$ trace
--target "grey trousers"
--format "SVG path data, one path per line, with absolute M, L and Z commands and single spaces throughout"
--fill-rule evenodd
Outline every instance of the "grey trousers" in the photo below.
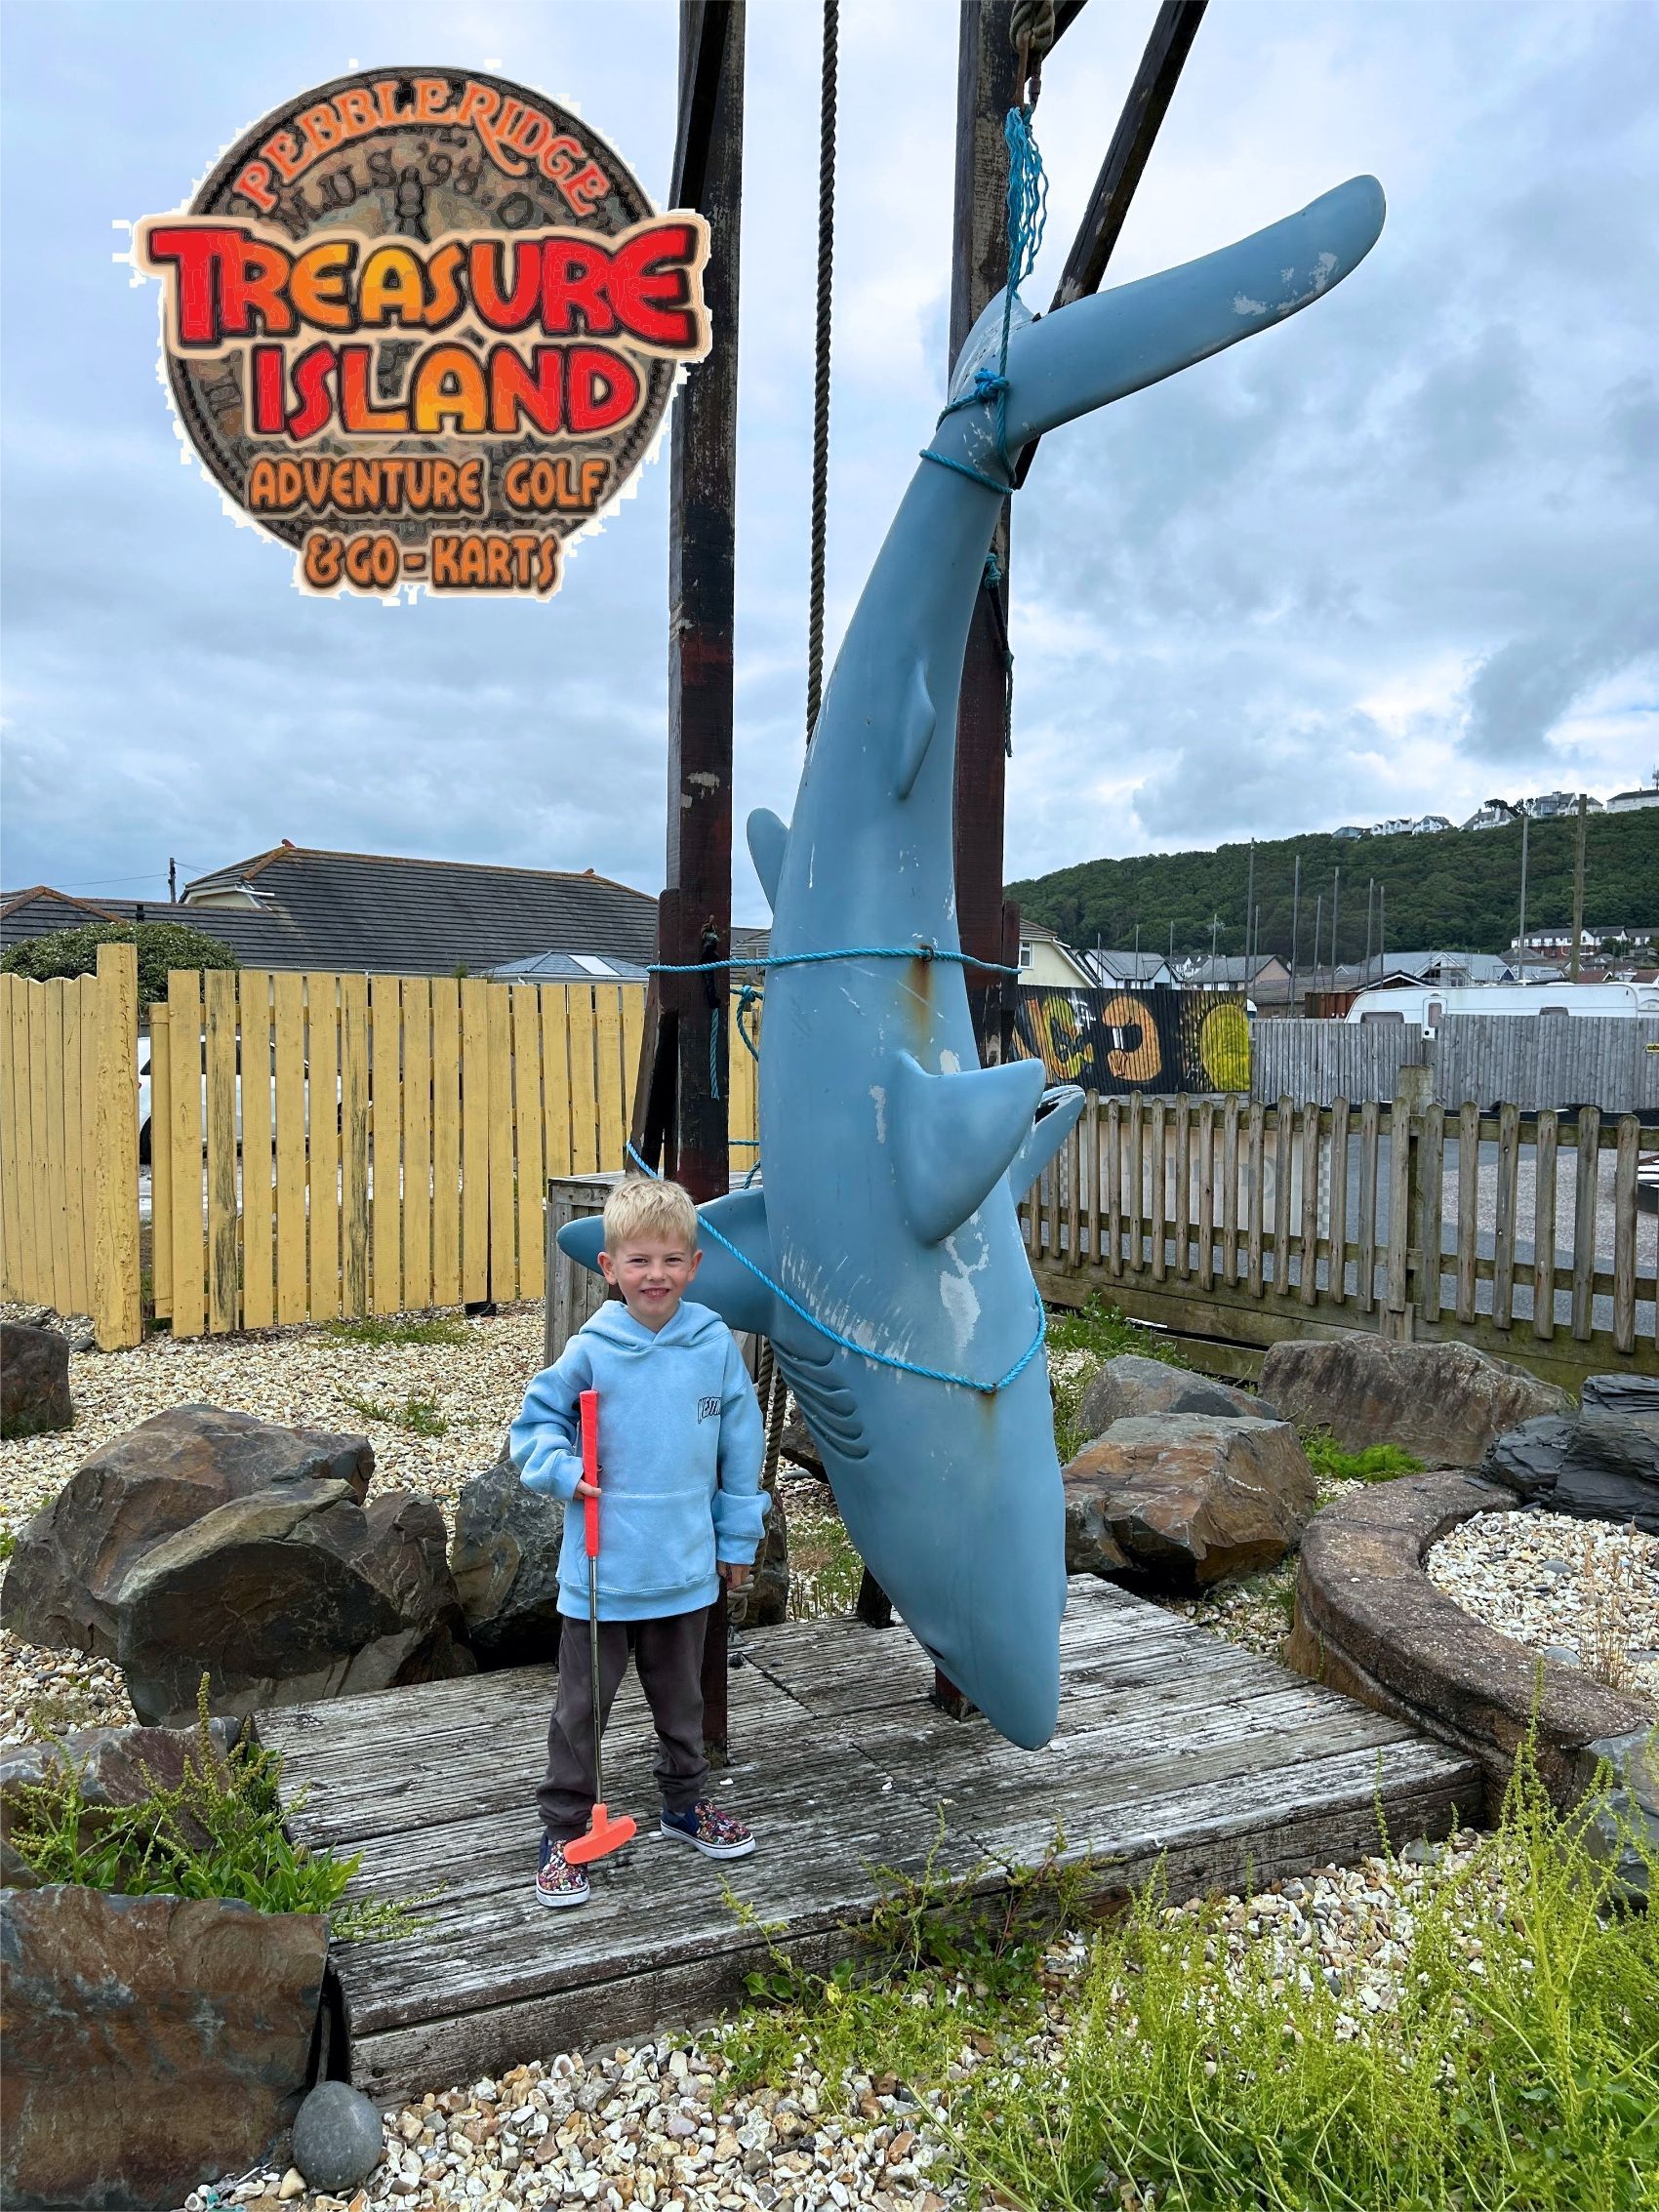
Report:
M 703 1749 L 704 1703 L 700 1676 L 709 1609 L 703 1608 L 663 1619 L 599 1624 L 599 1710 L 601 1727 L 607 1720 L 631 1654 L 656 1727 L 659 1750 L 654 1770 L 665 1809 L 677 1814 L 689 1810 L 704 1793 L 709 1769 Z M 548 1729 L 548 1768 L 536 1795 L 545 1830 L 557 1843 L 572 1840 L 587 1830 L 595 1794 L 593 1749 L 593 1703 L 588 1622 L 562 1616 L 556 1700 Z

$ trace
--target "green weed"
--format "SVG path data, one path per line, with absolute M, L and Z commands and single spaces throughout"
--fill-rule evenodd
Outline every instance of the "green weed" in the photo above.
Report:
M 1659 2191 L 1659 1915 L 1624 1908 L 1588 1837 L 1607 1795 L 1604 1774 L 1580 1808 L 1563 1816 L 1548 1800 L 1529 1741 L 1519 1753 L 1498 1829 L 1470 1854 L 1426 1868 L 1394 1996 L 1374 2015 L 1362 2001 L 1356 1967 L 1328 1982 L 1315 1955 L 1236 1935 L 1219 1899 L 1174 1910 L 1160 1881 L 1092 1934 L 1082 1968 L 1061 1973 L 1044 1931 L 1078 1922 L 1082 1876 L 1047 1870 L 1049 1919 L 989 1923 L 968 1882 L 899 1885 L 884 1898 L 888 1951 L 878 1965 L 849 1934 L 849 1957 L 824 1977 L 798 1974 L 779 1952 L 751 1987 L 751 2007 L 725 2038 L 741 2087 L 816 2067 L 830 2097 L 851 2103 L 849 2076 L 889 2071 L 916 2097 L 946 2148 L 964 2200 L 1046 2212 L 1114 2212 L 1120 2204 L 1208 2212 L 1656 2212 Z M 1659 1857 L 1643 1851 L 1659 1889 Z
M 1316 1478 L 1325 1481 L 1350 1481 L 1378 1482 L 1423 1471 L 1424 1463 L 1401 1447 L 1390 1444 L 1375 1445 L 1355 1453 L 1343 1450 L 1326 1428 L 1305 1428 L 1300 1431 L 1304 1449 Z
M 333 1934 L 344 1941 L 410 1934 L 422 1925 L 411 1910 L 425 1899 L 340 1902 L 361 1858 L 337 1859 L 327 1850 L 312 1855 L 288 1836 L 276 1787 L 281 1756 L 256 1746 L 240 1745 L 223 1761 L 211 1738 L 205 1675 L 198 1696 L 198 1741 L 178 1787 L 158 1787 L 131 1807 L 89 1807 L 83 1791 L 83 1768 L 62 1744 L 44 1783 L 17 1786 L 9 1841 L 43 1883 L 70 1883 L 117 1894 L 238 1899 L 267 1912 L 328 1912 Z
M 421 1346 L 461 1346 L 472 1341 L 472 1333 L 462 1319 L 452 1316 L 374 1315 L 351 1320 L 334 1320 L 324 1324 L 327 1333 L 341 1341 L 376 1348 Z
M 789 1528 L 790 1619 L 817 1620 L 850 1612 L 857 1600 L 864 1567 L 838 1514 L 831 1510 L 817 1514 L 791 1505 Z
M 449 1424 L 432 1400 L 407 1395 L 400 1406 L 348 1392 L 342 1392 L 345 1404 L 364 1419 L 401 1428 L 418 1436 L 428 1438 L 440 1437 L 448 1432 Z
M 17 1535 L 15 1528 L 7 1527 L 0 1530 L 0 1564 L 12 1558 L 16 1547 Z

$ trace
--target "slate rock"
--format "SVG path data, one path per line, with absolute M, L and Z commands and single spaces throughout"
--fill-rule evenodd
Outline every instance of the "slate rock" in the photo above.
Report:
M 1611 1769 L 1611 1786 L 1605 1802 L 1598 1807 L 1585 1837 L 1591 1853 L 1613 1870 L 1619 1894 L 1627 1901 L 1651 1901 L 1651 1872 L 1647 1858 L 1637 1847 L 1636 1838 L 1645 1843 L 1647 1853 L 1659 1858 L 1659 1741 L 1651 1728 L 1642 1728 L 1615 1737 L 1597 1740 L 1587 1748 L 1597 1758 L 1606 1760 Z
M 482 1669 L 556 1662 L 559 1634 L 557 1569 L 565 1510 L 559 1500 L 524 1488 L 505 1443 L 496 1464 L 462 1487 L 449 1559 L 470 1644 Z
M 1635 1524 L 1647 1534 L 1659 1534 L 1659 1382 L 1632 1374 L 1590 1378 L 1584 1386 L 1581 1410 L 1576 1418 L 1535 1419 L 1496 1439 L 1482 1462 L 1481 1472 L 1527 1499 L 1575 1517 Z
M 1100 1435 L 1116 1420 L 1167 1413 L 1191 1414 L 1217 1419 L 1254 1418 L 1278 1419 L 1275 1409 L 1244 1391 L 1144 1355 L 1124 1353 L 1105 1363 L 1086 1388 L 1079 1406 L 1078 1426 L 1089 1437 Z
M 1501 1483 L 1517 1494 L 1523 1501 L 1548 1500 L 1556 1487 L 1562 1463 L 1577 1431 L 1574 1419 L 1558 1415 L 1542 1415 L 1525 1422 L 1494 1440 L 1483 1456 L 1479 1470 L 1484 1478 Z
M 101 1448 L 82 1465 L 54 1502 L 29 1520 L 20 1537 L 0 1596 L 0 1623 L 29 1642 L 117 1658 L 116 1593 L 129 1571 L 153 1546 L 233 1500 L 319 1481 L 341 1482 L 359 1503 L 367 1491 L 375 1460 L 367 1438 L 271 1425 L 245 1415 L 194 1404 L 163 1412 Z
M 385 2148 L 380 2112 L 368 2097 L 343 2080 L 321 2082 L 303 2099 L 294 2123 L 291 2153 L 294 2163 L 313 2191 L 340 2192 L 355 2188 L 380 2164 Z
M 0 1321 L 0 1438 L 11 1440 L 71 1428 L 73 1417 L 68 1374 L 69 1341 L 58 1331 L 20 1322 Z
M 476 1669 L 446 1554 L 446 1533 L 440 1509 L 429 1500 L 392 1491 L 361 1507 L 344 1481 L 294 1482 L 225 1503 L 150 1548 L 125 1577 L 116 1597 L 117 1654 L 135 1709 L 142 1720 L 180 1727 L 194 1712 L 198 1678 L 207 1672 L 211 1710 L 231 1714 L 470 1673 Z
M 1068 1567 L 1072 1569 L 1073 1530 L 1084 1531 L 1093 1512 L 1136 1575 L 1175 1589 L 1201 1588 L 1231 1575 L 1247 1574 L 1275 1564 L 1295 1544 L 1316 1506 L 1314 1475 L 1295 1431 L 1287 1423 L 1169 1413 L 1119 1419 L 1063 1470 L 1068 1504 Z
M 0 2200 L 14 2212 L 42 2212 L 45 2207 L 171 2212 L 192 2188 L 267 2161 L 278 2152 L 303 2095 L 327 1951 L 327 1915 L 264 1914 L 240 1902 L 121 1896 L 56 1884 L 0 1895 L 0 1957 L 8 2030 L 5 2136 L 0 2151 Z
M 1322 1340 L 1292 1340 L 1271 1347 L 1263 1365 L 1262 1391 L 1291 1423 L 1328 1428 L 1342 1449 L 1356 1452 L 1382 1443 L 1401 1446 L 1432 1468 L 1475 1468 L 1500 1434 L 1536 1416 L 1569 1413 L 1571 1402 L 1564 1390 L 1460 1342 L 1394 1343 L 1365 1332 Z

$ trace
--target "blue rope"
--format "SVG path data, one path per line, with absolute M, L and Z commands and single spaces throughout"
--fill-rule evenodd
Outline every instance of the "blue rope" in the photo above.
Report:
M 901 947 L 860 947 L 830 949 L 787 955 L 748 956 L 689 964 L 652 963 L 647 972 L 661 974 L 698 974 L 730 969 L 755 970 L 783 968 L 840 960 L 869 959 L 915 959 L 950 962 L 981 968 L 988 972 L 1016 975 L 1022 972 L 1010 965 L 977 959 L 960 951 L 941 947 L 919 938 L 912 945 Z
M 1004 497 L 1015 488 L 1013 463 L 1007 448 L 1007 366 L 1013 307 L 1021 285 L 1033 269 L 1046 225 L 1047 184 L 1040 154 L 1031 125 L 1031 108 L 1014 107 L 1006 113 L 1004 134 L 1010 159 L 1006 198 L 1009 261 L 996 370 L 983 363 L 975 372 L 971 388 L 942 410 L 937 422 L 969 406 L 993 404 L 995 443 L 1006 480 L 1001 482 L 964 462 L 924 447 L 919 456 Z
M 970 1389 L 986 1396 L 996 1395 L 1012 1385 L 1040 1350 L 1046 1339 L 1046 1310 L 1033 1285 L 1033 1300 L 1037 1312 L 1036 1334 L 1017 1362 L 997 1381 L 987 1384 L 965 1376 L 915 1363 L 864 1347 L 814 1316 L 722 1234 L 707 1215 L 700 1213 L 700 1226 L 789 1309 L 829 1341 L 868 1361 L 924 1379 Z M 628 1156 L 652 1180 L 663 1180 L 629 1142 L 626 1148 Z

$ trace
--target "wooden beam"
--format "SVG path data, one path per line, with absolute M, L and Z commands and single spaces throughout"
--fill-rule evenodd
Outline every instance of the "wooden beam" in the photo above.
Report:
M 958 711 L 955 774 L 954 857 L 960 943 L 972 959 L 995 964 L 1001 958 L 1005 777 L 1011 707 L 1005 623 L 1010 551 L 1008 510 L 1005 504 L 991 546 L 1003 583 L 978 595 L 966 648 Z M 1006 114 L 1019 94 L 1019 61 L 1011 38 L 1012 0 L 962 0 L 959 36 L 953 244 L 949 351 L 952 364 L 971 327 L 1008 279 Z M 1000 1061 L 1007 1044 L 998 979 L 990 966 L 965 969 L 982 1061 Z
M 1098 290 L 1209 0 L 1163 0 L 1064 268 L 1050 312 Z M 1023 450 L 1016 470 L 1016 484 L 1025 484 L 1039 440 Z

